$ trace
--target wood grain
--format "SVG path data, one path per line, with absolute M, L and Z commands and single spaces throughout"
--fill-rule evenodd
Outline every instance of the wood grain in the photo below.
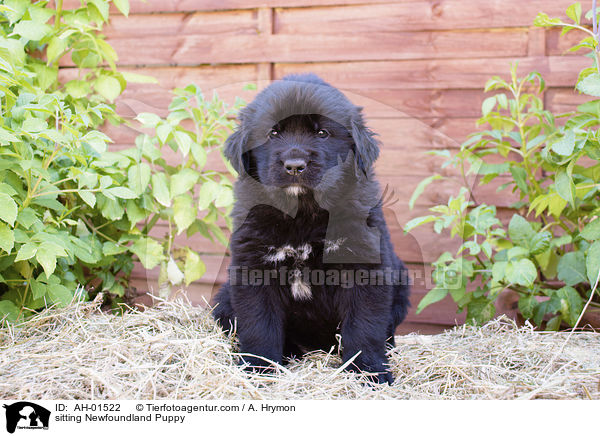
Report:
M 432 31 L 477 28 L 494 28 L 527 27 L 531 25 L 538 12 L 542 10 L 551 15 L 562 16 L 570 1 L 561 1 L 529 0 L 525 2 L 518 0 L 492 1 L 447 0 L 443 1 L 412 1 L 387 4 L 366 4 L 351 6 L 336 6 L 289 8 L 276 8 L 275 32 L 294 34 L 317 32 L 322 33 L 340 33 L 424 30 Z
M 518 74 L 523 75 L 535 70 L 541 73 L 550 87 L 560 87 L 569 84 L 574 84 L 580 69 L 590 66 L 589 59 L 578 57 L 546 56 L 533 57 L 492 58 L 486 59 L 477 58 L 469 59 L 439 59 L 369 62 L 350 62 L 346 63 L 328 62 L 307 64 L 303 63 L 281 63 L 275 65 L 275 78 L 280 78 L 290 73 L 311 72 L 321 75 L 324 79 L 345 90 L 356 92 L 366 89 L 475 89 L 482 90 L 487 80 L 494 75 L 509 77 L 511 62 L 518 62 Z
M 289 35 L 285 34 L 225 35 L 217 37 L 202 34 L 180 35 L 156 35 L 149 29 L 134 37 L 106 37 L 119 55 L 118 65 L 182 65 L 189 66 L 216 63 L 295 62 L 312 62 L 339 61 L 462 58 L 521 57 L 527 54 L 527 32 L 517 29 L 504 29 L 500 31 L 485 31 L 395 32 L 344 34 L 311 34 Z M 369 50 L 357 50 L 356 47 L 369 47 Z

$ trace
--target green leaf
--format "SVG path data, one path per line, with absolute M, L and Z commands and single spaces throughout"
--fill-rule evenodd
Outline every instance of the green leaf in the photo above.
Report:
M 127 251 L 127 247 L 119 245 L 111 241 L 106 241 L 103 245 L 102 251 L 105 256 L 110 256 L 123 253 L 123 252 Z
M 531 240 L 529 244 L 529 249 L 531 254 L 537 255 L 547 250 L 550 246 L 552 239 L 552 235 L 549 231 L 540 232 L 535 234 Z
M 586 280 L 586 269 L 584 252 L 579 251 L 575 251 L 564 254 L 559 261 L 557 269 L 558 275 L 558 279 L 562 281 L 569 286 L 573 286 Z
M 145 269 L 152 269 L 159 265 L 165 258 L 163 252 L 163 248 L 158 242 L 151 238 L 140 238 L 130 247 L 130 251 L 136 255 L 137 255 Z
M 418 314 L 424 309 L 428 306 L 439 301 L 440 301 L 446 297 L 448 293 L 447 289 L 438 288 L 436 287 L 429 291 L 420 301 L 416 310 L 416 314 Z
M 81 197 L 83 201 L 91 207 L 93 208 L 94 207 L 96 203 L 96 199 L 95 194 L 89 191 L 83 190 L 78 190 L 77 194 Z
M 13 29 L 13 33 L 21 36 L 29 40 L 38 41 L 44 38 L 52 29 L 48 24 L 42 23 L 30 20 L 23 20 L 16 24 Z
M 65 84 L 66 91 L 74 98 L 82 98 L 91 92 L 91 89 L 89 83 L 83 80 L 74 79 L 70 81 Z
M 522 296 L 519 298 L 518 305 L 519 310 L 525 319 L 529 319 L 533 318 L 535 309 L 539 303 L 536 298 L 532 295 L 528 295 L 526 296 Z
M 427 186 L 436 180 L 442 179 L 442 175 L 435 174 L 428 177 L 423 180 L 418 184 L 413 193 L 410 199 L 408 204 L 410 209 L 413 209 L 416 202 Z
M 10 254 L 14 246 L 15 239 L 13 230 L 12 230 L 5 224 L 0 222 L 0 248 L 6 252 L 6 253 Z
M 65 307 L 69 305 L 73 300 L 74 292 L 70 291 L 64 286 L 58 283 L 49 283 L 48 286 L 48 290 L 47 294 L 50 298 L 52 304 L 56 304 L 60 307 Z
M 139 207 L 136 201 L 129 199 L 126 203 L 126 213 L 128 218 L 130 222 L 130 228 L 133 229 L 137 223 L 146 218 L 147 214 L 146 210 Z M 144 197 L 142 197 L 142 201 L 144 201 Z
M 208 180 L 202 184 L 199 191 L 198 200 L 198 207 L 200 211 L 207 209 L 212 202 L 217 198 L 222 187 L 217 183 L 211 180 Z
M 135 119 L 139 121 L 145 127 L 154 128 L 161 120 L 160 116 L 157 115 L 153 113 L 141 113 L 137 115 Z
M 576 86 L 577 90 L 583 93 L 591 96 L 600 97 L 600 75 L 597 73 L 593 73 L 578 82 Z
M 518 214 L 514 214 L 509 224 L 508 231 L 509 237 L 515 244 L 519 246 L 528 248 L 529 242 L 535 235 L 535 233 L 530 223 L 524 218 Z
M 38 245 L 34 243 L 30 242 L 29 242 L 25 244 L 24 244 L 20 247 L 16 257 L 14 262 L 16 262 L 29 259 L 35 256 L 37 252 L 38 248 Z
M 551 298 L 538 304 L 534 309 L 534 317 L 533 317 L 535 324 L 540 325 L 542 322 L 545 315 L 554 313 L 560 310 L 561 306 L 560 303 L 560 299 L 553 294 Z
M 229 242 L 227 238 L 219 226 L 215 224 L 210 224 L 209 227 L 211 232 L 220 243 L 226 247 L 227 247 Z
M 175 129 L 174 134 L 175 141 L 177 144 L 184 157 L 188 155 L 192 142 L 191 137 L 186 133 Z
M 94 89 L 103 97 L 108 100 L 112 102 L 119 96 L 122 91 L 120 81 L 114 77 L 107 75 L 99 75 L 94 82 Z
M 574 130 L 568 130 L 563 137 L 552 145 L 552 150 L 556 153 L 562 156 L 568 156 L 572 154 L 575 146 L 575 141 L 576 139 Z
M 113 3 L 117 8 L 124 16 L 128 17 L 130 9 L 129 1 L 127 0 L 113 0 Z
M 53 37 L 48 44 L 46 50 L 46 57 L 49 66 L 62 55 L 66 49 L 66 45 L 64 40 L 58 37 Z
M 33 278 L 30 282 L 30 286 L 32 291 L 33 299 L 37 299 L 41 298 L 45 296 L 47 292 L 47 285 Z
M 196 209 L 193 205 L 193 198 L 189 195 L 185 194 L 180 196 L 175 197 L 173 206 L 174 220 L 177 226 L 177 233 L 180 234 L 185 230 L 193 223 L 196 218 Z
M 156 173 L 151 176 L 152 190 L 153 195 L 157 202 L 166 207 L 171 207 L 171 199 L 167 182 L 166 174 L 162 173 Z
M 107 151 L 107 142 L 113 142 L 107 135 L 99 131 L 93 130 L 86 134 L 80 139 L 88 144 L 96 151 L 101 154 Z
M 169 137 L 169 136 L 174 128 L 169 124 L 165 122 L 163 122 L 156 127 L 156 134 L 159 140 L 162 144 L 165 144 Z
M 118 198 L 127 199 L 133 199 L 138 197 L 138 194 L 137 194 L 128 188 L 124 187 L 114 187 L 112 188 L 108 188 L 105 192 Z
M 219 193 L 215 201 L 215 206 L 219 208 L 222 207 L 226 207 L 232 205 L 234 201 L 233 192 L 232 188 L 228 186 L 224 186 L 222 185 Z
M 527 259 L 521 259 L 516 261 L 509 261 L 506 267 L 506 279 L 511 283 L 513 283 L 530 288 L 537 277 L 537 271 L 535 266 L 531 260 Z
M 129 168 L 128 173 L 128 179 L 129 185 L 132 191 L 138 196 L 144 193 L 148 187 L 151 177 L 151 169 L 149 165 L 145 163 L 141 163 L 133 166 Z
M 47 128 L 47 123 L 44 119 L 34 117 L 30 117 L 25 120 L 22 125 L 23 131 L 30 133 L 39 132 Z
M 184 269 L 185 283 L 187 287 L 191 283 L 199 279 L 205 274 L 206 270 L 206 266 L 197 253 L 188 248 L 187 251 Z
M 207 159 L 207 153 L 205 149 L 200 145 L 194 142 L 192 142 L 191 147 L 191 152 L 194 159 L 199 168 L 203 168 L 205 166 Z
M 559 217 L 566 206 L 567 205 L 567 201 L 563 199 L 560 195 L 556 194 L 551 194 L 548 199 L 548 208 L 550 213 L 555 217 Z
M 171 256 L 167 264 L 167 278 L 169 282 L 173 285 L 177 285 L 181 283 L 184 279 L 184 275 L 179 268 L 177 264 Z
M 122 71 L 121 73 L 128 84 L 129 83 L 134 83 L 155 84 L 159 82 L 155 77 L 148 75 L 130 72 Z
M 495 314 L 495 307 L 492 301 L 488 300 L 485 296 L 472 299 L 467 306 L 467 313 L 466 317 L 467 321 L 473 321 L 477 324 L 480 325 L 492 319 Z
M 550 18 L 546 13 L 540 12 L 537 16 L 534 21 L 534 25 L 542 27 L 551 27 L 561 23 L 561 20 L 556 18 Z
M 482 114 L 484 117 L 488 115 L 493 109 L 497 103 L 496 96 L 492 96 L 485 99 L 482 104 Z
M 600 241 L 596 241 L 589 247 L 586 262 L 587 278 L 592 287 L 596 286 L 600 272 Z
M 568 7 L 566 11 L 566 15 L 570 18 L 577 24 L 579 25 L 581 20 L 582 10 L 581 3 L 577 2 Z
M 188 168 L 184 168 L 178 173 L 174 174 L 171 178 L 171 199 L 182 194 L 190 192 L 198 180 L 199 178 L 199 173 L 193 170 Z
M 560 328 L 562 317 L 559 315 L 553 317 L 549 320 L 548 321 L 546 325 L 546 331 L 558 331 Z
M 595 220 L 587 224 L 584 229 L 580 232 L 581 237 L 591 242 L 600 239 L 600 219 L 595 219 Z
M 506 268 L 509 262 L 505 261 L 497 261 L 493 263 L 492 272 L 492 277 L 494 282 L 500 282 L 504 280 L 506 273 Z
M 556 190 L 560 197 L 567 201 L 575 209 L 575 187 L 573 183 L 572 179 L 568 174 L 565 168 L 562 167 L 557 170 L 555 177 L 555 184 Z
M 427 215 L 429 216 L 424 216 L 415 218 L 407 222 L 404 227 L 404 233 L 408 233 L 409 232 L 413 229 L 419 226 L 430 222 L 435 221 L 439 218 L 433 215 Z
M 12 302 L 8 300 L 2 300 L 0 303 L 0 319 L 5 319 L 12 323 L 16 322 L 20 312 L 17 306 Z
M 109 4 L 107 0 L 88 0 L 88 3 L 90 3 L 94 5 L 101 16 L 104 20 L 105 21 L 107 21 L 109 16 Z
M 526 170 L 520 167 L 512 165 L 509 169 L 514 179 L 516 184 L 521 191 L 528 194 L 529 189 L 527 183 L 527 174 Z
M 37 250 L 36 255 L 36 259 L 42 266 L 46 275 L 46 277 L 50 277 L 54 272 L 56 265 L 56 255 L 54 251 L 50 247 L 43 243 Z
M 555 295 L 560 299 L 561 308 L 560 310 L 565 321 L 572 326 L 574 326 L 583 309 L 583 300 L 577 291 L 573 288 L 569 286 L 566 286 L 556 291 Z

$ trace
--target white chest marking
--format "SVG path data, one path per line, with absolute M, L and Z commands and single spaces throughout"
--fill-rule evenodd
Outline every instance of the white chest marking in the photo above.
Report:
M 303 281 L 301 272 L 299 268 L 303 262 L 308 259 L 312 251 L 312 246 L 306 243 L 297 247 L 293 247 L 290 245 L 285 245 L 281 247 L 269 247 L 269 252 L 262 257 L 265 261 L 276 264 L 289 258 L 293 260 L 296 268 L 292 271 L 290 279 L 291 280 L 290 287 L 293 298 L 297 300 L 304 300 L 312 298 L 311 286 Z
M 346 241 L 346 238 L 339 238 L 336 240 L 324 240 L 324 251 L 327 255 L 329 253 L 338 251 L 343 243 Z

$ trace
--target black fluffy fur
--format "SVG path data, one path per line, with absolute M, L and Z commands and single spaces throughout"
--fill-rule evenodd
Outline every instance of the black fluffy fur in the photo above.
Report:
M 352 104 L 341 92 L 313 74 L 289 76 L 266 87 L 240 114 L 240 126 L 226 141 L 225 154 L 240 174 L 235 186 L 236 203 L 233 210 L 234 230 L 231 240 L 230 279 L 214 297 L 214 316 L 226 330 L 236 327 L 242 353 L 252 355 L 243 358 L 253 370 L 269 366 L 266 360 L 281 363 L 286 356 L 300 356 L 305 352 L 317 349 L 328 351 L 337 344 L 336 335 L 341 334 L 342 355 L 344 362 L 356 355 L 348 369 L 372 372 L 374 381 L 391 383 L 393 378 L 387 367 L 386 342 L 393 345 L 394 331 L 407 314 L 409 289 L 405 267 L 394 252 L 381 207 L 379 186 L 374 177 L 373 164 L 380 151 L 373 133 L 365 126 L 360 108 Z M 403 279 L 398 283 L 379 283 L 348 287 L 337 284 L 311 285 L 309 297 L 298 298 L 292 295 L 289 283 L 280 284 L 279 279 L 299 267 L 305 270 L 394 270 Z M 267 284 L 243 284 L 242 268 L 275 272 L 277 279 Z M 280 247 L 305 247 L 310 245 L 310 253 L 303 259 L 291 256 L 273 260 L 268 256 Z M 306 170 L 299 175 L 289 175 L 282 162 L 291 158 L 307 161 Z M 343 241 L 337 249 L 331 249 L 331 241 Z M 300 192 L 289 193 L 289 186 L 296 186 Z

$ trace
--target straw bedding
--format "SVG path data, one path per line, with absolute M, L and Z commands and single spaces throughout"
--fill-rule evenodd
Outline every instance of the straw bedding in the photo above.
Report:
M 391 367 L 397 381 L 393 385 L 371 386 L 359 375 L 348 373 L 340 369 L 341 361 L 338 355 L 316 352 L 282 368 L 274 375 L 247 374 L 237 364 L 235 340 L 225 336 L 215 324 L 208 311 L 180 300 L 160 302 L 148 310 L 127 312 L 122 316 L 100 311 L 100 302 L 80 302 L 63 309 L 49 309 L 16 326 L 4 326 L 0 331 L 0 398 L 11 399 L 434 399 L 508 399 L 521 398 L 600 399 L 600 334 L 591 332 L 563 333 L 538 333 L 528 326 L 519 327 L 511 320 L 500 318 L 480 328 L 461 326 L 434 336 L 409 335 L 397 337 L 397 347 L 389 351 Z

